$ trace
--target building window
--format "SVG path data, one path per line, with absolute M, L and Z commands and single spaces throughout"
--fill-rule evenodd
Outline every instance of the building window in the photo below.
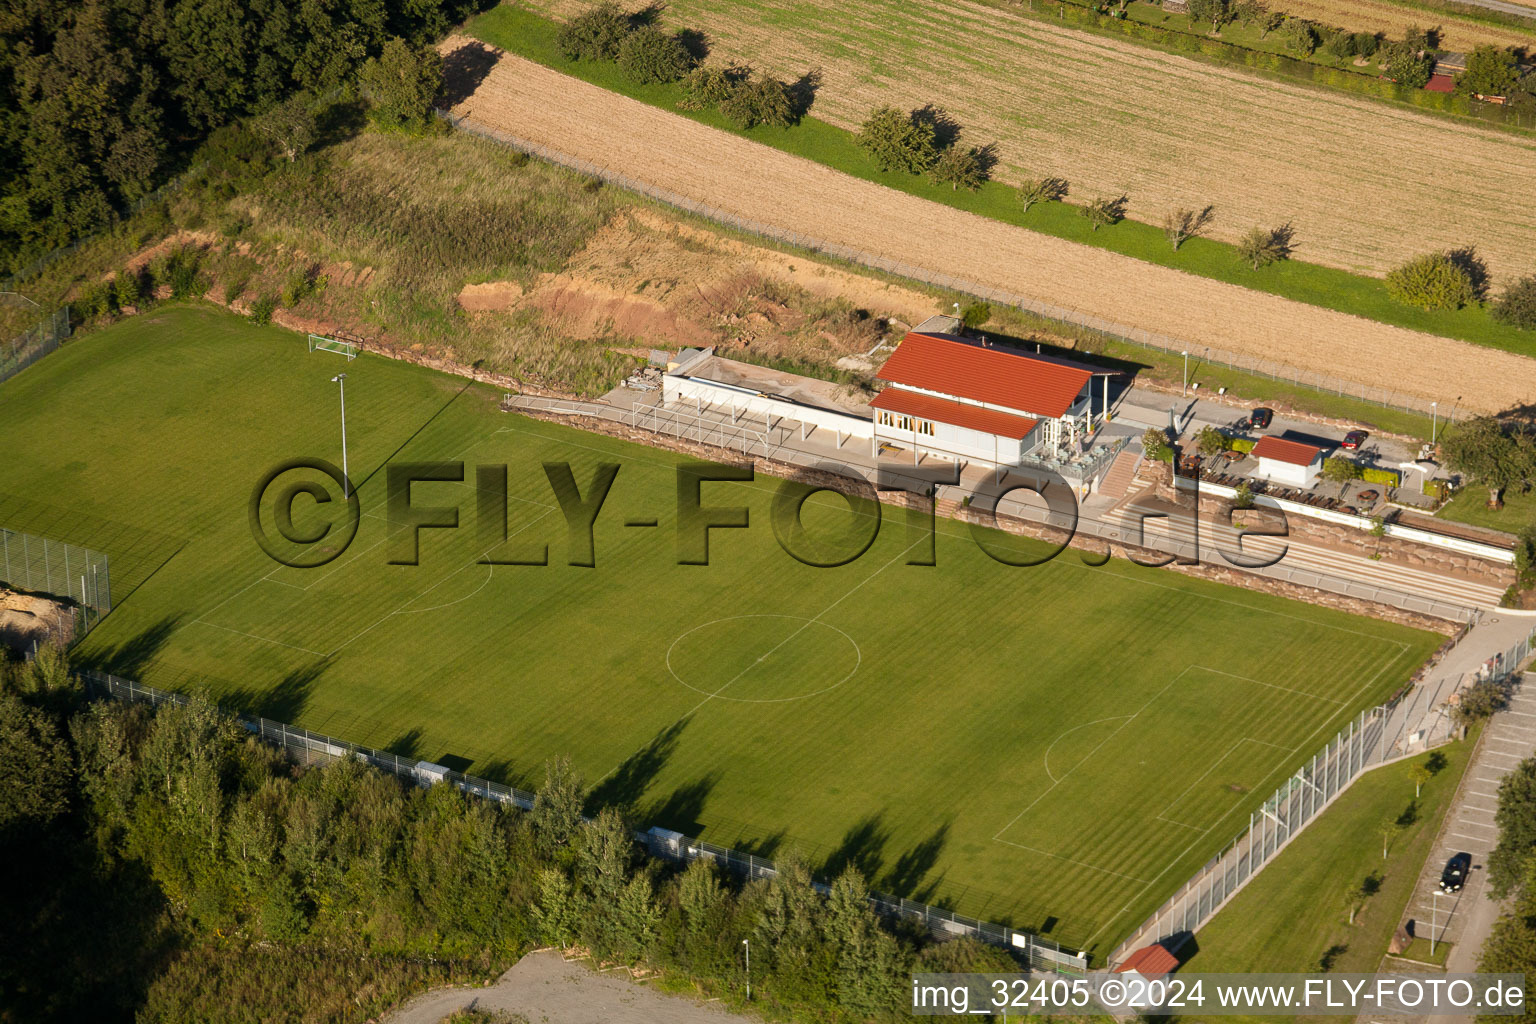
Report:
M 878 424 L 884 426 L 893 426 L 894 422 L 892 414 L 883 410 L 879 410 L 877 418 Z
M 899 417 L 897 425 L 899 430 L 910 431 L 913 429 L 913 421 L 911 417 L 903 415 Z
M 917 428 L 919 433 L 933 436 L 934 432 L 934 425 L 932 421 L 920 420 Z

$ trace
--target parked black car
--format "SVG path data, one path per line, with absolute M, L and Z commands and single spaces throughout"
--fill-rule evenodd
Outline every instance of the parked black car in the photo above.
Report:
M 1440 884 L 1441 891 L 1447 893 L 1456 893 L 1462 889 L 1471 866 L 1471 854 L 1464 852 L 1459 852 L 1449 859 L 1441 877 Z
M 1265 407 L 1259 407 L 1252 410 L 1249 419 L 1252 428 L 1257 429 L 1266 429 L 1271 425 L 1273 417 L 1273 411 Z

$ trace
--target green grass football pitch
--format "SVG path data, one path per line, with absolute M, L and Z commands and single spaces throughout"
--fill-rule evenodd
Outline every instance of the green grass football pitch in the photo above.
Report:
M 116 609 L 79 649 L 85 660 L 157 686 L 206 688 L 224 703 L 532 789 L 551 755 L 570 753 L 603 800 L 632 806 L 640 819 L 774 857 L 796 848 L 825 872 L 856 863 L 877 887 L 1047 934 L 1102 955 L 1246 824 L 1249 812 L 1358 710 L 1396 688 L 1439 642 L 1439 636 L 1116 561 L 1092 568 L 1071 552 L 1035 568 L 1006 567 L 985 555 L 962 523 L 939 522 L 934 567 L 906 564 L 921 551 L 902 512 L 886 507 L 869 550 L 835 569 L 802 565 L 781 550 L 768 517 L 778 480 L 704 484 L 705 505 L 749 507 L 751 526 L 711 532 L 708 565 L 678 565 L 675 454 L 500 412 L 497 391 L 396 361 L 308 352 L 303 335 L 254 326 L 207 307 L 168 307 L 79 340 L 0 387 L 0 524 L 105 548 L 112 557 Z M 297 455 L 340 461 L 336 373 L 347 372 L 348 454 L 364 517 L 352 545 L 320 569 L 289 569 L 270 560 L 251 538 L 248 496 L 270 466 Z M 461 529 L 422 531 L 420 565 L 388 565 L 404 535 L 386 536 L 384 463 L 464 459 L 466 483 L 416 483 L 415 505 L 459 506 Z M 541 463 L 568 462 L 585 494 L 598 462 L 621 465 L 595 528 L 595 568 L 569 567 L 567 531 Z M 508 542 L 493 557 L 548 545 L 549 566 L 485 566 L 473 478 L 478 464 L 508 466 Z M 804 506 L 810 535 L 847 540 L 875 524 L 824 493 Z M 1042 552 L 1033 542 L 991 534 L 993 547 Z M 295 523 L 304 528 L 321 509 L 299 499 Z

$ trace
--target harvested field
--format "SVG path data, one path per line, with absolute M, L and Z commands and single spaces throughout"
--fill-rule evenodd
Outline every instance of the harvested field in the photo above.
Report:
M 1377 384 L 1388 371 L 1397 386 L 1450 406 L 1461 395 L 1463 408 L 1500 409 L 1536 399 L 1536 364 L 1518 356 L 1389 326 L 1162 268 L 965 213 L 876 185 L 597 88 L 523 59 L 504 55 L 470 98 L 455 109 L 474 121 L 593 161 L 727 210 L 868 252 L 893 255 L 935 270 L 1204 344 Z M 444 48 L 484 44 L 456 36 Z
M 714 60 L 743 60 L 794 82 L 811 67 L 823 72 L 812 114 L 841 127 L 854 128 L 878 105 L 941 106 L 964 126 L 969 143 L 998 142 L 998 177 L 1008 182 L 1046 173 L 1069 180 L 1076 198 L 1126 194 L 1131 218 L 1155 224 L 1173 207 L 1216 206 L 1214 237 L 1232 241 L 1256 224 L 1294 223 L 1301 259 L 1378 275 L 1420 250 L 1476 244 L 1497 279 L 1528 273 L 1536 259 L 1536 205 L 1510 203 L 1536 180 L 1536 140 L 1330 91 L 1262 78 L 1247 71 L 1164 53 L 1128 40 L 1106 38 L 1017 16 L 973 0 L 852 0 L 838 4 L 767 0 L 745 5 L 679 0 L 666 8 L 665 25 L 704 31 Z M 535 7 L 557 18 L 584 8 L 586 0 L 536 0 Z
M 1536 20 L 1530 21 L 1528 28 L 1488 23 L 1437 14 L 1387 0 L 1278 0 L 1272 7 L 1290 14 L 1357 31 L 1385 32 L 1389 37 L 1400 38 L 1408 27 L 1439 27 L 1442 33 L 1441 46 L 1454 52 L 1466 52 L 1478 45 L 1489 44 L 1500 48 L 1536 46 Z M 1509 0 L 1514 3 L 1536 7 L 1536 0 Z

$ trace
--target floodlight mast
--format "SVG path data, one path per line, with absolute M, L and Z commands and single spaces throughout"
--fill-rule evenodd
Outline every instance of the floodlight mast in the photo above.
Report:
M 332 382 L 338 382 L 340 389 L 341 435 L 343 454 L 343 472 L 344 498 L 350 498 L 350 482 L 347 465 L 346 417 L 345 406 L 345 385 L 346 373 L 341 373 L 331 378 Z

